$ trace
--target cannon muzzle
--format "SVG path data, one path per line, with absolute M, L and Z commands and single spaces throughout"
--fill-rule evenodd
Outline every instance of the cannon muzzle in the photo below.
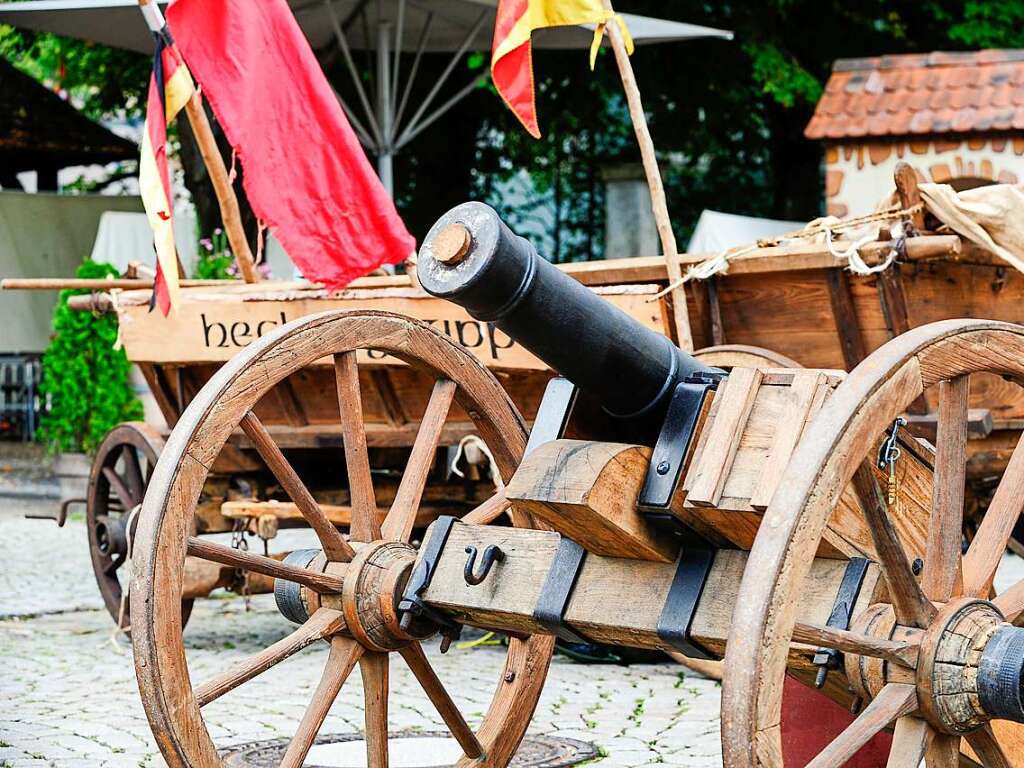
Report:
M 697 374 L 714 372 L 674 345 L 667 337 L 651 330 L 541 258 L 530 242 L 512 232 L 489 205 L 470 201 L 452 209 L 435 223 L 420 249 L 416 272 L 424 289 L 436 297 L 445 298 L 465 308 L 476 319 L 492 323 L 567 379 L 597 398 L 607 413 L 622 419 L 661 417 L 678 382 Z

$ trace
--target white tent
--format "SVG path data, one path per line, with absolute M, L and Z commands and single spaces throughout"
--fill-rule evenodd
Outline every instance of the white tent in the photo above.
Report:
M 773 237 L 802 229 L 807 223 L 802 222 L 768 219 L 732 214 L 705 209 L 701 214 L 687 247 L 686 252 L 692 254 L 721 253 L 732 248 L 751 244 L 762 238 Z

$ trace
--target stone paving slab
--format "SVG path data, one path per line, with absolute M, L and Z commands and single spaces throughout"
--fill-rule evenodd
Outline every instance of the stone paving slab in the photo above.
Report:
M 111 644 L 113 623 L 103 608 L 91 573 L 83 521 L 72 518 L 62 530 L 49 521 L 24 520 L 24 512 L 45 509 L 52 501 L 0 500 L 0 536 L 5 544 L 5 563 L 0 572 L 0 768 L 57 767 L 137 768 L 163 765 L 141 707 L 129 648 Z M 600 768 L 646 768 L 655 766 L 720 767 L 718 684 L 686 675 L 676 665 L 586 666 L 555 658 L 530 733 L 580 739 L 598 746 Z M 291 735 L 313 691 L 326 658 L 326 646 L 319 643 L 203 709 L 215 742 L 222 748 Z M 185 635 L 193 681 L 203 680 L 286 635 L 292 628 L 277 612 L 269 595 L 253 598 L 249 611 L 241 598 L 198 600 Z M 452 651 L 442 657 L 433 643 L 428 650 L 433 664 L 471 724 L 478 723 L 489 702 L 503 662 L 503 651 L 489 647 Z M 391 665 L 390 725 L 393 731 L 439 731 L 444 726 L 399 659 Z M 350 733 L 362 730 L 362 692 L 358 675 L 352 675 L 328 718 L 324 733 Z M 1024 577 L 1024 560 L 1008 555 L 996 579 L 999 590 Z M 309 531 L 286 531 L 275 545 L 290 548 L 308 543 Z
M 22 519 L 23 514 L 50 502 L 1 499 L 0 528 L 10 559 L 0 575 L 0 767 L 87 766 L 114 768 L 163 766 L 141 707 L 129 648 L 115 649 L 111 641 L 112 625 L 92 580 L 83 522 L 73 519 L 61 530 L 51 522 Z M 686 676 L 677 665 L 587 666 L 555 658 L 530 733 L 571 737 L 597 745 L 602 768 L 639 768 L 652 765 L 702 768 L 721 765 L 718 729 L 719 688 L 716 683 Z M 290 736 L 313 692 L 327 654 L 325 644 L 317 644 L 203 709 L 215 741 L 222 749 L 252 741 Z M 287 634 L 293 628 L 278 614 L 270 596 L 257 596 L 247 610 L 243 599 L 198 600 L 185 635 L 193 681 L 203 680 Z M 433 642 L 428 649 L 433 665 L 472 725 L 480 720 L 490 700 L 504 660 L 502 648 L 454 649 L 442 657 Z M 393 731 L 439 731 L 444 726 L 402 662 L 396 658 L 391 665 L 390 725 Z M 363 730 L 362 693 L 359 675 L 353 675 L 333 708 L 323 732 L 345 733 Z M 292 548 L 309 532 L 290 532 L 277 543 Z

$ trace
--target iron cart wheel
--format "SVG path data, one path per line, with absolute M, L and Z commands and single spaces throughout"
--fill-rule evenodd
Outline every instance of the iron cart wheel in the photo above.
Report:
M 492 451 L 503 478 L 509 480 L 526 446 L 525 423 L 496 379 L 470 354 L 427 325 L 388 313 L 332 311 L 301 318 L 254 343 L 219 370 L 190 404 L 171 435 L 154 473 L 138 527 L 132 591 L 134 658 L 144 706 L 165 759 L 172 767 L 204 768 L 223 765 L 200 709 L 317 640 L 328 641 L 331 648 L 324 672 L 281 764 L 284 768 L 301 766 L 346 678 L 359 664 L 364 686 L 368 766 L 387 766 L 388 667 L 392 652 L 400 654 L 465 752 L 459 766 L 506 766 L 523 737 L 539 697 L 553 649 L 553 638 L 534 635 L 511 639 L 492 703 L 476 733 L 469 727 L 432 668 L 419 643 L 434 630 L 416 623 L 403 630 L 396 607 L 416 554 L 409 541 L 424 487 L 453 401 L 465 412 Z M 278 577 L 282 606 L 295 618 L 309 617 L 291 634 L 223 674 L 192 687 L 180 624 L 180 595 L 186 554 Z M 189 537 L 192 516 L 211 462 L 234 430 L 240 425 L 320 538 L 321 552 L 298 552 L 283 563 Z M 252 409 L 273 385 L 304 367 L 333 359 L 353 514 L 350 543 L 331 525 Z M 386 515 L 378 513 L 366 450 L 357 350 L 386 351 L 436 380 L 394 502 Z M 504 513 L 509 506 L 496 496 L 463 519 L 484 524 Z M 510 509 L 513 526 L 531 527 L 532 519 Z
M 112 618 L 123 628 L 130 627 L 130 611 L 128 601 L 123 599 L 127 576 L 128 547 L 134 531 L 128 531 L 133 511 L 141 505 L 151 476 L 164 446 L 163 438 L 157 429 L 143 422 L 127 422 L 119 425 L 109 432 L 97 451 L 92 464 L 87 496 L 86 519 L 91 560 L 95 577 L 106 607 Z M 182 600 L 182 619 L 186 622 L 191 610 L 193 600 Z
M 808 765 L 818 768 L 842 766 L 879 731 L 894 728 L 888 768 L 916 768 L 927 753 L 927 768 L 953 768 L 961 763 L 961 754 L 990 768 L 1024 765 L 1024 726 L 1008 718 L 1024 719 L 1020 698 L 1022 654 L 1024 632 L 1011 625 L 1024 623 L 1024 581 L 995 596 L 992 581 L 1024 502 L 1024 440 L 1018 443 L 990 507 L 966 553 L 962 555 L 969 375 L 980 371 L 999 374 L 1019 385 L 1024 383 L 1024 327 L 990 321 L 950 320 L 919 327 L 882 346 L 861 363 L 837 389 L 808 426 L 767 509 L 753 545 L 736 604 L 727 645 L 722 707 L 724 763 L 729 768 L 782 765 L 781 718 L 783 680 L 795 637 L 815 647 L 815 628 L 795 624 L 795 614 L 813 558 L 823 544 L 842 549 L 841 529 L 849 545 L 850 515 L 837 527 L 838 500 L 849 488 L 867 531 L 862 552 L 880 565 L 883 589 L 874 594 L 875 604 L 852 617 L 851 632 L 830 642 L 843 644 L 845 681 L 865 705 L 857 718 Z M 940 395 L 937 447 L 922 454 L 934 465 L 930 520 L 916 530 L 880 482 L 874 465 L 888 430 L 924 390 L 935 387 Z

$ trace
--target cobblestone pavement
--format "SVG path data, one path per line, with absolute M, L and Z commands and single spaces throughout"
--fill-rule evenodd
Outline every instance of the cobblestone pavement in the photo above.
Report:
M 0 529 L 6 553 L 0 583 L 0 767 L 83 766 L 163 766 L 140 705 L 129 648 L 115 649 L 110 641 L 113 623 L 102 606 L 89 565 L 84 524 L 73 516 L 62 530 L 49 521 L 24 520 L 24 512 L 40 509 L 44 503 L 0 498 Z M 721 762 L 718 731 L 719 688 L 716 683 L 684 675 L 676 665 L 586 666 L 555 658 L 530 733 L 565 736 L 596 744 L 602 768 L 639 768 L 645 766 L 719 766 Z M 222 748 L 256 740 L 290 736 L 310 698 L 326 658 L 326 648 L 314 646 L 203 709 L 215 741 Z M 206 679 L 234 661 L 263 648 L 290 631 L 267 595 L 254 598 L 249 613 L 240 599 L 198 600 L 185 634 L 193 680 Z M 487 707 L 503 661 L 501 649 L 485 647 L 439 654 L 434 643 L 429 651 L 433 665 L 471 723 L 477 722 Z M 444 727 L 402 662 L 397 659 L 392 665 L 391 730 L 439 731 Z M 338 698 L 323 733 L 350 733 L 362 729 L 362 696 L 358 675 L 354 675 Z M 296 547 L 295 537 L 309 532 L 288 532 L 291 536 L 277 540 L 282 547 Z

